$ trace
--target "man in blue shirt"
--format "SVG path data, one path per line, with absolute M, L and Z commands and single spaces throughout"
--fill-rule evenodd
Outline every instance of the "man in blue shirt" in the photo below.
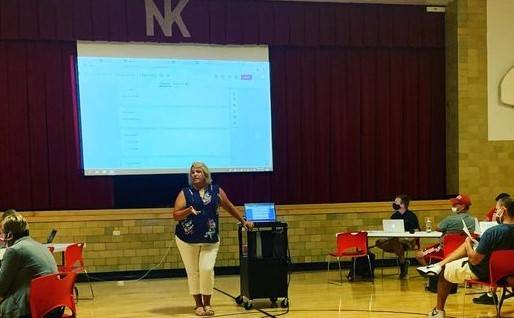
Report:
M 429 317 L 440 318 L 446 317 L 444 309 L 445 303 L 451 288 L 453 284 L 462 283 L 466 280 L 471 279 L 478 279 L 486 282 L 489 278 L 489 260 L 493 251 L 500 250 L 514 249 L 514 203 L 512 198 L 508 198 L 503 201 L 504 205 L 498 213 L 502 219 L 502 224 L 491 228 L 484 232 L 476 249 L 473 249 L 472 242 L 469 236 L 461 246 L 441 262 L 431 265 L 419 267 L 418 272 L 423 276 L 435 276 L 439 275 L 437 299 L 437 306 L 429 313 Z M 507 278 L 509 283 L 514 282 L 514 277 Z

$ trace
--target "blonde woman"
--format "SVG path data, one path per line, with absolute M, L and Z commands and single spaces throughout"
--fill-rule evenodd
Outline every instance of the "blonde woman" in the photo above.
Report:
M 176 243 L 186 270 L 188 281 L 189 290 L 195 301 L 195 315 L 200 316 L 207 316 L 214 315 L 214 311 L 211 306 L 211 297 L 214 286 L 214 267 L 219 247 L 219 233 L 218 206 L 222 207 L 227 211 L 245 227 L 249 230 L 253 227 L 253 223 L 245 221 L 231 202 L 221 187 L 212 183 L 211 173 L 206 165 L 201 162 L 194 162 L 189 169 L 189 186 L 181 190 L 175 201 L 173 212 L 173 216 L 177 222 L 175 233 Z

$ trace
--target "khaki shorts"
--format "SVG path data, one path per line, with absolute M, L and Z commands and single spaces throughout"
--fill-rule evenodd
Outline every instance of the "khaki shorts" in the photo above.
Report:
M 445 265 L 444 274 L 444 278 L 448 281 L 452 283 L 462 283 L 466 280 L 477 279 L 477 277 L 470 269 L 467 257 L 450 262 Z

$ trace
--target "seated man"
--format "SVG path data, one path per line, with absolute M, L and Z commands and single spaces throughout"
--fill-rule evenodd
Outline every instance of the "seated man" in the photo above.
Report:
M 469 209 L 471 205 L 471 200 L 469 196 L 465 194 L 459 194 L 457 197 L 450 199 L 452 206 L 452 214 L 446 217 L 437 225 L 436 230 L 443 233 L 443 234 L 452 233 L 464 234 L 462 221 L 464 221 L 468 229 L 472 234 L 475 230 L 475 220 L 469 213 Z M 425 249 L 416 251 L 416 260 L 422 265 L 427 265 L 431 256 L 440 256 L 442 259 L 443 253 L 442 248 L 444 247 L 440 243 L 428 247 Z
M 498 210 L 501 200 L 505 198 L 510 197 L 510 194 L 506 193 L 501 193 L 497 195 L 495 199 L 495 206 L 492 207 L 487 213 L 485 217 L 485 221 L 496 221 L 497 217 L 496 212 Z
M 506 198 L 510 197 L 510 194 L 506 193 L 501 193 L 496 196 L 495 201 L 496 202 L 495 206 L 491 208 L 488 212 L 485 217 L 485 221 L 497 221 L 497 215 L 496 211 L 501 211 L 501 207 L 503 206 L 502 201 Z M 490 292 L 484 293 L 481 296 L 473 298 L 473 302 L 476 304 L 495 305 L 498 301 L 496 294 L 496 289 L 492 289 Z M 500 221 L 497 222 L 500 223 Z
M 403 279 L 407 276 L 409 263 L 405 258 L 405 250 L 410 250 L 415 249 L 418 240 L 406 239 L 391 238 L 387 239 L 377 240 L 376 245 L 379 248 L 387 252 L 393 253 L 398 257 L 400 270 L 399 278 Z M 395 212 L 391 215 L 391 219 L 403 219 L 405 231 L 412 231 L 419 230 L 419 222 L 417 216 L 413 212 L 408 209 L 410 201 L 409 197 L 405 195 L 397 195 L 392 205 Z
M 26 219 L 20 214 L 15 212 L 8 215 L 1 221 L 0 228 L 0 240 L 6 242 L 7 248 L 3 257 L 0 269 L 0 317 L 5 318 L 29 318 L 30 314 L 29 293 L 31 280 L 36 277 L 57 272 L 57 266 L 53 257 L 47 248 L 43 245 L 33 240 L 29 235 L 29 229 Z
M 444 306 L 450 290 L 453 284 L 462 283 L 468 279 L 478 279 L 482 281 L 489 281 L 489 260 L 492 252 L 497 250 L 514 249 L 514 202 L 511 197 L 504 200 L 503 212 L 498 213 L 503 220 L 503 224 L 491 228 L 484 232 L 475 251 L 469 237 L 465 242 L 445 259 L 438 263 L 431 265 L 420 267 L 416 270 L 423 276 L 434 276 L 439 275 L 437 295 L 437 306 L 429 313 L 429 317 L 445 317 Z M 511 282 L 513 278 L 507 278 L 507 282 Z

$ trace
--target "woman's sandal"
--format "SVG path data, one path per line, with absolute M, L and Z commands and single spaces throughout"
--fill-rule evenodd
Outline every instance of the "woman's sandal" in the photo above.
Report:
M 199 306 L 194 309 L 194 312 L 196 316 L 207 316 L 207 314 L 204 308 L 205 307 Z
M 204 309 L 207 316 L 211 316 L 215 314 L 215 313 L 211 306 L 210 305 L 206 305 L 205 307 L 204 305 Z

